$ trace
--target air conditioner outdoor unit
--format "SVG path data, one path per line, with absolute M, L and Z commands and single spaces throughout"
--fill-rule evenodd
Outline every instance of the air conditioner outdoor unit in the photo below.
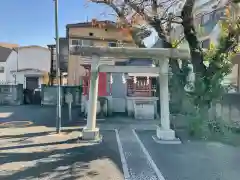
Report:
M 76 51 L 80 49 L 80 45 L 75 45 L 74 47 L 74 51 L 75 49 Z
M 80 45 L 71 45 L 70 48 L 70 52 L 75 53 L 79 51 L 80 49 Z

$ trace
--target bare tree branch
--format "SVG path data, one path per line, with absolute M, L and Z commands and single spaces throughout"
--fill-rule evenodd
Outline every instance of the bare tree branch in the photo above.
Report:
M 116 7 L 118 6 L 114 4 L 112 0 L 91 0 L 92 2 L 100 4 L 105 4 L 112 8 L 116 13 L 120 20 L 121 25 L 123 25 L 128 27 L 132 26 L 128 21 L 124 12 L 125 12 L 125 8 L 127 4 L 124 4 L 120 7 Z M 136 26 L 135 28 L 134 26 L 130 32 L 132 36 L 134 42 L 137 46 L 141 47 L 145 47 L 144 42 L 143 44 L 143 39 L 151 34 L 149 30 L 148 31 L 145 27 L 141 27 L 141 28 Z
M 90 1 L 98 4 L 105 4 L 109 6 L 115 11 L 119 18 L 127 24 L 128 24 L 128 22 L 124 15 L 124 13 L 121 8 L 120 10 L 112 1 L 113 0 L 92 0 Z

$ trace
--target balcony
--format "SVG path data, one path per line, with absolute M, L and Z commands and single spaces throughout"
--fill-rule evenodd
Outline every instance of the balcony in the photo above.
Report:
M 214 29 L 218 24 L 220 20 L 224 18 L 225 16 L 225 9 L 223 8 L 217 10 L 207 14 L 204 14 L 204 15 L 200 17 L 195 19 L 195 25 L 197 33 L 200 38 L 203 37 L 208 36 Z
M 225 17 L 225 8 L 221 8 L 209 13 L 203 15 L 199 15 L 194 19 L 195 29 L 199 38 L 201 38 L 205 37 L 209 35 L 213 32 L 215 27 L 217 26 L 219 21 Z M 183 36 L 183 27 L 181 26 L 177 26 L 176 28 L 175 26 L 173 33 L 172 31 L 171 37 L 174 39 L 178 39 Z

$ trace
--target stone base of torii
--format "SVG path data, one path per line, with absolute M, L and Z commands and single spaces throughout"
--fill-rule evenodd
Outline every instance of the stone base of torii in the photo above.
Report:
M 91 74 L 90 82 L 89 101 L 88 105 L 87 124 L 82 133 L 82 139 L 87 140 L 96 140 L 100 138 L 99 130 L 96 126 L 96 119 L 98 88 L 98 72 L 108 72 L 115 73 L 113 72 L 130 73 L 159 73 L 160 89 L 160 99 L 161 115 L 159 125 L 156 131 L 156 136 L 159 141 L 166 142 L 178 142 L 175 135 L 175 131 L 170 128 L 169 96 L 168 81 L 168 73 L 169 65 L 168 60 L 169 58 L 188 59 L 189 57 L 189 51 L 186 50 L 158 48 L 139 48 L 109 47 L 81 47 L 78 52 L 73 52 L 80 55 L 87 56 L 91 56 L 92 58 L 90 76 Z M 120 57 L 127 57 L 131 58 L 136 57 L 147 58 L 151 58 L 159 61 L 160 66 L 156 67 L 128 66 L 113 66 L 109 65 L 99 64 L 100 58 L 102 56 L 115 58 Z

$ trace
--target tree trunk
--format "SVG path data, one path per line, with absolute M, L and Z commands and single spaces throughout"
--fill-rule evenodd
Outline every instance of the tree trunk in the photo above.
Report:
M 203 77 L 206 71 L 206 67 L 203 62 L 204 59 L 203 54 L 202 48 L 201 48 L 199 40 L 198 40 L 196 31 L 194 26 L 193 15 L 193 7 L 195 3 L 195 0 L 186 0 L 185 4 L 182 10 L 181 15 L 183 20 L 182 23 L 184 30 L 184 34 L 187 41 L 189 45 L 191 57 L 191 59 L 193 66 L 194 71 L 197 76 Z
M 169 66 L 171 67 L 171 71 L 173 75 L 169 80 L 170 80 L 170 84 L 169 82 L 170 88 L 169 87 L 170 93 L 170 100 L 171 104 L 170 108 L 171 112 L 175 113 L 179 113 L 182 112 L 183 102 L 185 96 L 185 92 L 184 87 L 186 84 L 186 79 L 188 74 L 183 71 L 180 67 L 178 62 L 177 59 L 169 58 Z M 162 48 L 173 48 L 173 46 L 169 39 L 168 38 L 167 32 L 165 32 L 163 28 L 160 20 L 156 19 L 154 21 L 149 24 L 157 31 L 159 37 L 162 41 Z M 157 89 L 157 93 L 159 94 L 159 89 Z M 157 87 L 159 88 L 159 84 Z M 157 108 L 160 109 L 160 107 Z

